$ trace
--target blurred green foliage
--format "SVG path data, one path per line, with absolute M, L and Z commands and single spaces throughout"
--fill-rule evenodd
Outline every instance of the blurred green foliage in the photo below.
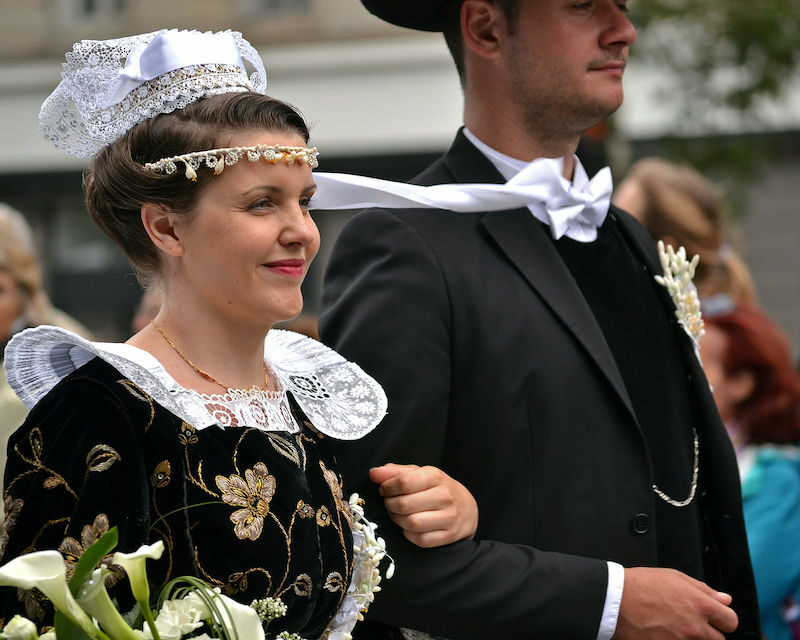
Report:
M 760 108 L 766 102 L 781 98 L 789 80 L 800 75 L 800 0 L 636 0 L 630 3 L 630 16 L 638 31 L 633 56 L 666 72 L 660 99 L 672 102 L 679 110 L 680 116 L 671 134 L 664 140 L 663 154 L 675 160 L 690 163 L 722 185 L 729 202 L 741 202 L 740 194 L 780 150 L 774 136 L 707 136 L 719 130 L 719 118 L 738 123 L 741 131 L 758 131 L 762 129 Z M 742 214 L 735 205 L 731 214 Z

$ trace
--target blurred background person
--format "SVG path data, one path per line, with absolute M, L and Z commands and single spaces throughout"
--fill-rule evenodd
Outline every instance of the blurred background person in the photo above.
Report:
M 659 157 L 649 157 L 635 162 L 613 194 L 613 203 L 634 216 L 643 224 L 655 241 L 661 240 L 675 248 L 684 246 L 689 256 L 700 255 L 700 260 L 694 281 L 702 297 L 723 293 L 748 304 L 756 304 L 756 291 L 752 275 L 742 259 L 724 239 L 724 220 L 722 199 L 712 183 L 691 167 L 671 163 Z
M 44 289 L 42 271 L 36 255 L 31 229 L 22 214 L 0 202 L 0 365 L 4 358 L 5 346 L 13 335 L 23 329 L 43 324 L 52 324 L 68 329 L 85 337 L 89 337 L 85 327 L 65 313 L 53 307 Z M 24 420 L 27 410 L 7 383 L 5 368 L 0 367 L 0 471 L 5 467 L 7 438 Z
M 800 639 L 800 473 L 797 443 L 800 439 L 800 378 L 793 365 L 788 341 L 780 329 L 762 312 L 750 306 L 735 303 L 729 296 L 717 296 L 707 300 L 703 307 L 707 333 L 700 341 L 702 361 L 716 403 L 735 448 L 742 481 L 743 504 L 746 528 L 759 599 L 762 627 L 769 640 Z

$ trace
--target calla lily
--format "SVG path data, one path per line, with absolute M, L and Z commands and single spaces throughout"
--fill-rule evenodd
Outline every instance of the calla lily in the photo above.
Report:
M 51 601 L 55 608 L 62 612 L 68 619 L 92 637 L 98 637 L 97 630 L 86 613 L 82 610 L 70 592 L 66 578 L 66 568 L 63 557 L 58 551 L 49 550 L 32 553 L 15 558 L 0 568 L 0 586 L 14 586 L 24 589 L 37 588 Z
M 160 540 L 151 545 L 142 545 L 137 551 L 130 553 L 116 552 L 113 557 L 113 563 L 122 567 L 128 576 L 132 594 L 140 606 L 145 619 L 155 639 L 160 640 L 149 604 L 150 594 L 149 584 L 147 579 L 145 563 L 147 559 L 159 559 L 164 552 L 164 542 Z
M 236 629 L 239 639 L 256 640 L 264 640 L 265 635 L 261 621 L 256 611 L 251 607 L 240 603 L 230 598 L 219 593 L 215 593 L 214 598 L 220 599 L 225 606 L 218 605 L 222 619 L 223 624 L 229 629 Z
M 150 593 L 145 564 L 147 559 L 159 559 L 164 552 L 164 542 L 160 540 L 151 545 L 142 545 L 136 552 L 128 553 L 116 552 L 113 557 L 113 564 L 121 566 L 125 571 L 129 579 L 131 590 L 134 597 L 142 606 L 149 605 Z
M 39 636 L 39 640 L 57 640 L 56 636 L 55 631 L 53 628 L 45 633 Z
M 2 630 L 2 637 L 6 640 L 37 640 L 39 637 L 36 625 L 31 621 L 19 615 L 15 615 L 5 626 Z
M 111 572 L 104 566 L 94 570 L 90 576 L 84 583 L 77 597 L 77 601 L 84 610 L 96 619 L 105 633 L 115 640 L 139 640 L 140 636 L 127 624 L 111 600 L 105 588 L 105 578 Z

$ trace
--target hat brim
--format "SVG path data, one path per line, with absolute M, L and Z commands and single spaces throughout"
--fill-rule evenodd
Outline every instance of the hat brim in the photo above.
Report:
M 436 32 L 442 31 L 443 27 L 444 10 L 447 0 L 360 0 L 366 9 L 378 18 L 395 25 L 407 28 L 425 31 Z

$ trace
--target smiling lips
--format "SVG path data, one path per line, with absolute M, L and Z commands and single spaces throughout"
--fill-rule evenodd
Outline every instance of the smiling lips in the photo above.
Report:
M 286 260 L 273 261 L 264 265 L 266 268 L 278 274 L 296 278 L 302 277 L 305 260 L 301 259 L 288 259 Z

